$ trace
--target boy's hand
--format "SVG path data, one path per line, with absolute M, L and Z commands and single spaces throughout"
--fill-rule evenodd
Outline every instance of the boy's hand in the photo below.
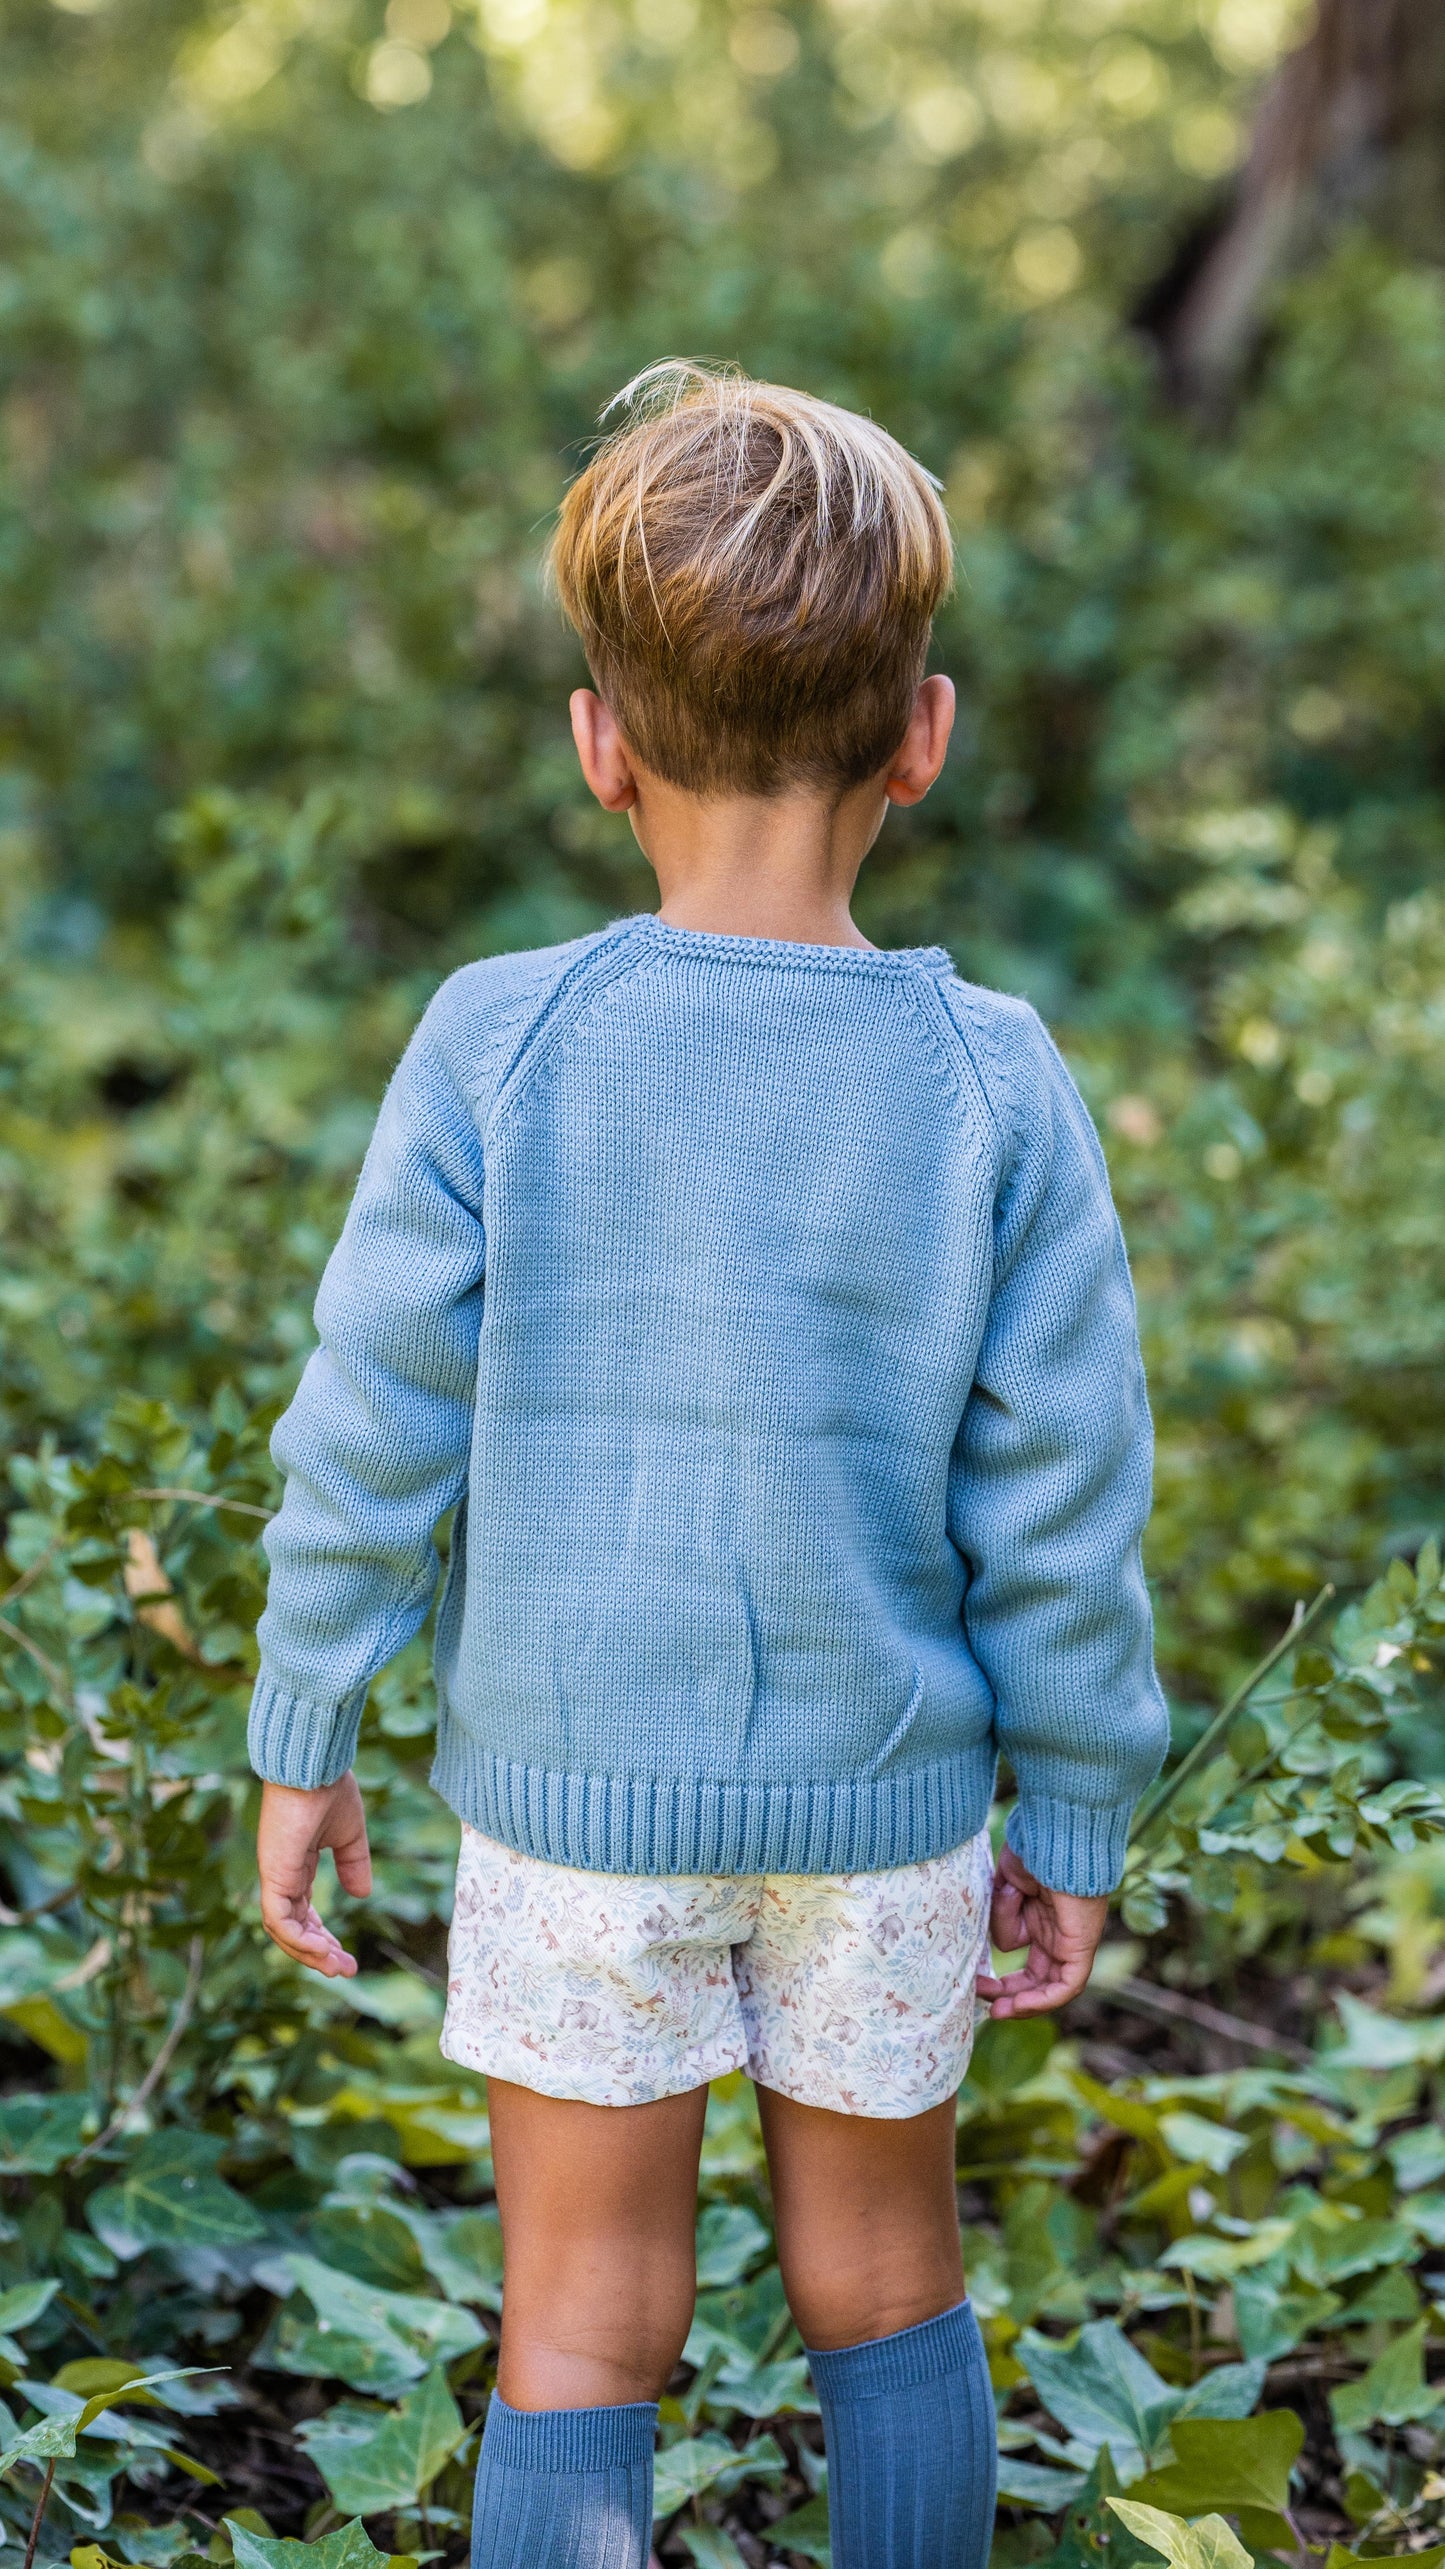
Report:
M 991 1943 L 1005 1953 L 1028 1947 L 1028 1959 L 1020 1970 L 1001 1979 L 982 1972 L 977 1981 L 978 1995 L 989 2002 L 992 2020 L 1050 2012 L 1081 1992 L 1087 1982 L 1108 1914 L 1108 1898 L 1071 1895 L 1044 1887 L 1005 1843 L 996 1865 L 991 1916 Z
M 320 1852 L 330 1846 L 340 1886 L 355 1898 L 368 1896 L 373 1882 L 363 1804 L 355 1777 L 350 1771 L 335 1784 L 313 1790 L 296 1789 L 268 1782 L 263 1787 L 258 1844 L 262 1922 L 269 1936 L 294 1959 L 328 1977 L 356 1975 L 358 1964 L 321 1920 L 310 1900 Z

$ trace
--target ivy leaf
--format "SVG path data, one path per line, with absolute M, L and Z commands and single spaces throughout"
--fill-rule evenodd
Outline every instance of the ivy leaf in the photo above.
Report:
M 1092 2451 L 1108 2443 L 1121 2470 L 1127 2471 L 1152 2454 L 1181 2403 L 1182 2393 L 1166 2384 L 1113 2322 L 1093 2322 L 1081 2329 L 1074 2345 L 1068 2349 L 1026 2330 L 1011 2351 L 1026 2370 L 1047 2408 L 1069 2434 Z
M 1143 2503 L 1191 2515 L 1211 2507 L 1268 2512 L 1275 2524 L 1269 2539 L 1291 2539 L 1281 2511 L 1288 2505 L 1290 2475 L 1304 2441 L 1303 2423 L 1293 2411 L 1275 2410 L 1247 2419 L 1189 2419 L 1177 2417 L 1169 2432 L 1176 2459 L 1135 2484 L 1133 2495 Z
M 1136 2537 L 1164 2555 L 1171 2569 L 1253 2569 L 1252 2558 L 1221 2516 L 1212 2513 L 1193 2526 L 1148 2504 L 1112 2496 L 1106 2503 Z
M 411 2503 L 427 2488 L 469 2432 L 450 2392 L 443 2369 L 435 2366 L 396 2409 L 380 2415 L 375 2409 L 342 2402 L 298 2428 L 298 2435 L 326 2482 L 338 2508 L 348 2515 L 368 2516 Z
M 1208 2280 L 1232 2280 L 1235 2275 L 1268 2261 L 1294 2238 L 1296 2224 L 1279 2216 L 1260 2221 L 1246 2238 L 1228 2238 L 1209 2233 L 1192 2233 L 1171 2243 L 1158 2260 L 1161 2266 Z
M 450 2300 L 498 2312 L 501 2306 L 502 2254 L 500 2220 L 494 2209 L 482 2208 L 454 2213 L 444 2220 L 407 2206 L 403 2214 L 417 2242 L 426 2268 Z
M 966 2089 L 991 2105 L 1000 2104 L 1041 2072 L 1055 2041 L 1055 2027 L 1043 2017 L 988 2020 L 979 2030 L 967 2075 Z
M 1267 2364 L 1257 2357 L 1249 2362 L 1222 2366 L 1205 2375 L 1198 2385 L 1184 2394 L 1170 2438 L 1177 2443 L 1178 2426 L 1188 2419 L 1241 2420 L 1251 2417 L 1265 2385 Z
M 1406 2020 L 1388 2017 L 1346 1992 L 1336 1995 L 1335 2006 L 1345 2028 L 1345 2042 L 1324 2056 L 1329 2069 L 1356 2068 L 1379 2070 L 1410 2064 L 1437 2065 L 1445 2055 L 1445 2018 Z
M 353 2520 L 311 2544 L 292 2538 L 275 2539 L 259 2536 L 230 2516 L 222 2519 L 232 2544 L 235 2569 L 388 2569 L 389 2555 L 376 2549 L 359 2520 Z
M 1249 2145 L 1248 2136 L 1187 2110 L 1174 2110 L 1160 2116 L 1160 2131 L 1171 2152 L 1181 2161 L 1201 2163 L 1217 2174 L 1222 2174 Z
M 223 2247 L 262 2238 L 266 2225 L 248 2201 L 214 2172 L 226 2144 L 216 2136 L 170 2129 L 150 2135 L 142 2142 L 121 2180 L 97 2190 L 86 2203 L 86 2218 L 100 2241 L 124 2262 L 153 2246 Z
M 1342 2307 L 1340 2296 L 1323 2288 L 1282 2291 L 1262 2277 L 1242 2276 L 1234 2286 L 1234 2312 L 1239 2342 L 1247 2358 L 1268 2363 L 1292 2351 L 1312 2329 L 1325 2326 Z
M 1291 2260 L 1300 2278 L 1309 2284 L 1326 2285 L 1381 2268 L 1411 2263 L 1415 2253 L 1413 2228 L 1402 2221 L 1367 2217 L 1327 2227 L 1321 2217 L 1300 2225 L 1292 2243 Z
M 0 2294 L 0 2353 L 19 2369 L 24 2359 L 10 2332 L 27 2328 L 44 2312 L 60 2287 L 58 2279 L 21 2283 Z
M 0 2175 L 52 2174 L 80 2148 L 91 2109 L 89 2099 L 83 2094 L 15 2094 L 0 2101 Z
M 285 2260 L 286 2270 L 316 2314 L 310 2321 L 288 2303 L 253 2360 L 288 2372 L 343 2380 L 354 2388 L 386 2394 L 403 2391 L 436 2363 L 446 2364 L 483 2343 L 484 2330 L 471 2311 L 429 2296 L 387 2291 L 300 2253 Z
M 1000 2499 L 1054 2513 L 1078 2499 L 1086 2486 L 1084 2474 L 1020 2461 L 1001 2453 L 998 2464 L 997 2494 Z
M 722 2528 L 705 2523 L 679 2525 L 677 2535 L 698 2569 L 749 2569 L 734 2541 Z
M 708 2206 L 698 2219 L 696 2241 L 698 2288 L 725 2287 L 738 2283 L 771 2247 L 770 2234 L 762 2222 L 745 2206 L 723 2203 Z
M 675 2443 L 659 2453 L 655 2466 L 654 2519 L 659 2522 L 692 2498 L 717 2485 L 734 2486 L 745 2480 L 777 2478 L 784 2468 L 782 2452 L 773 2438 L 764 2436 L 740 2450 L 720 2433 L 710 2432 Z
M 1399 2425 L 1424 2418 L 1440 2407 L 1444 2393 L 1424 2378 L 1424 2352 L 1428 2323 L 1423 2319 L 1394 2339 L 1359 2379 L 1335 2389 L 1330 2398 L 1331 2412 L 1339 2432 L 1360 2432 L 1377 2422 Z
M 820 2569 L 830 2569 L 832 2557 L 827 2502 L 826 2497 L 819 2494 L 768 2528 L 767 2537 L 770 2549 L 782 2553 L 792 2553 L 820 2565 Z
M 782 2414 L 817 2415 L 820 2407 L 811 2387 L 806 2358 L 799 2356 L 757 2366 L 724 2367 L 716 2387 L 721 2400 L 748 2417 L 759 2419 Z
M 0 2450 L 0 2479 L 21 2462 L 45 2463 L 62 2456 L 74 2456 L 80 2415 L 77 2411 L 45 2417 L 7 2442 Z

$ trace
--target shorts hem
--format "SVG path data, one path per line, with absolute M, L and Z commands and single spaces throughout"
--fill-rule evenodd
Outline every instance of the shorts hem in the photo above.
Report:
M 745 2065 L 753 2084 L 809 2108 L 834 2112 L 858 2119 L 899 2121 L 917 2118 L 956 2096 L 967 2074 L 966 2065 L 951 2082 L 939 2085 L 936 2092 L 926 2092 L 922 2101 L 890 2102 L 860 2102 L 851 2096 L 844 2102 L 836 2092 L 826 2096 L 783 2085 L 775 2078 L 762 2078 L 749 2063 Z
M 444 2033 L 438 2046 L 443 2058 L 483 2076 L 495 2077 L 558 2101 L 576 2101 L 610 2108 L 663 2101 L 669 2097 L 691 2093 L 739 2069 L 747 2069 L 746 2056 L 741 2052 L 676 2078 L 675 2084 L 663 2080 L 637 2082 L 647 2092 L 639 2094 L 588 2094 L 578 2082 L 578 2071 L 536 2063 L 526 2052 L 519 2053 L 505 2043 L 467 2042 Z M 623 2084 L 597 2079 L 596 2086 Z

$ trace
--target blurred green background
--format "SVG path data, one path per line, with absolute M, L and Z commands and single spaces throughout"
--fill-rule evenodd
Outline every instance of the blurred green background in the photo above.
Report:
M 967 974 L 1030 994 L 1066 1042 L 1106 1135 L 1140 1286 L 1162 1447 L 1152 1555 L 1170 1683 L 1187 1708 L 1322 1574 L 1355 1585 L 1428 1527 L 1445 1459 L 1444 364 L 1440 119 L 1413 152 L 1402 100 L 1344 157 L 1305 135 L 1286 228 L 1236 175 L 1309 54 L 1310 13 L 1280 0 L 838 0 L 786 9 L 674 0 L 363 0 L 7 0 L 0 100 L 0 833 L 8 985 L 0 1135 L 7 1240 L 5 1397 L 14 1436 L 84 1433 L 116 1388 L 279 1398 L 307 1341 L 309 1296 L 390 1064 L 437 978 L 468 955 L 567 936 L 651 898 L 627 829 L 586 805 L 566 738 L 565 695 L 580 666 L 537 577 L 549 516 L 607 398 L 637 366 L 670 352 L 725 358 L 876 413 L 942 477 L 960 538 L 960 581 L 936 645 L 962 692 L 957 749 L 926 808 L 888 824 L 859 913 L 879 941 L 944 940 Z M 1224 359 L 1181 355 L 1191 285 L 1233 223 L 1250 282 Z M 1442 54 L 1427 11 L 1393 0 L 1394 79 L 1418 106 Z M 1333 0 L 1334 47 L 1366 10 Z

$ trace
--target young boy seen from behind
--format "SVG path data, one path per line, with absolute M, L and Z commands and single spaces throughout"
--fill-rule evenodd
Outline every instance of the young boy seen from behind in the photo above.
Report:
M 607 811 L 626 812 L 660 883 L 661 908 L 558 947 L 468 965 L 439 990 L 398 1067 L 316 1309 L 321 1343 L 273 1440 L 285 1475 L 250 1737 L 262 1778 L 262 1915 L 285 1951 L 328 1974 L 355 1969 L 310 1903 L 321 1848 L 353 1894 L 369 1888 L 365 1824 L 351 1764 L 367 1683 L 423 1622 L 436 1588 L 435 1524 L 457 1507 L 437 1634 L 438 1786 L 463 1821 L 443 2051 L 487 2074 L 507 2276 L 499 2374 L 478 2467 L 473 2569 L 642 2569 L 649 2551 L 655 2405 L 678 2361 L 693 2310 L 696 2182 L 708 2080 L 744 2066 L 757 2083 L 784 2279 L 824 2411 L 834 2569 L 983 2569 L 993 2520 L 994 2408 L 960 2261 L 952 2134 L 978 1994 L 1001 2016 L 1053 2008 L 1085 1984 L 1136 1800 L 1166 1738 L 1138 1550 L 1149 1498 L 1149 1427 L 1129 1278 L 1096 1136 L 1056 1051 L 1028 1006 L 958 980 L 942 950 L 877 951 L 849 916 L 854 880 L 891 804 L 916 804 L 943 764 L 954 691 L 924 669 L 931 620 L 952 570 L 947 525 L 929 477 L 872 423 L 791 391 L 691 368 L 656 369 L 567 497 L 553 551 L 556 581 L 597 683 L 571 703 L 585 778 Z M 995 1881 L 986 1826 L 1000 1749 L 1019 1788 Z M 1028 1958 L 1004 1983 L 986 1976 L 992 1940 Z

